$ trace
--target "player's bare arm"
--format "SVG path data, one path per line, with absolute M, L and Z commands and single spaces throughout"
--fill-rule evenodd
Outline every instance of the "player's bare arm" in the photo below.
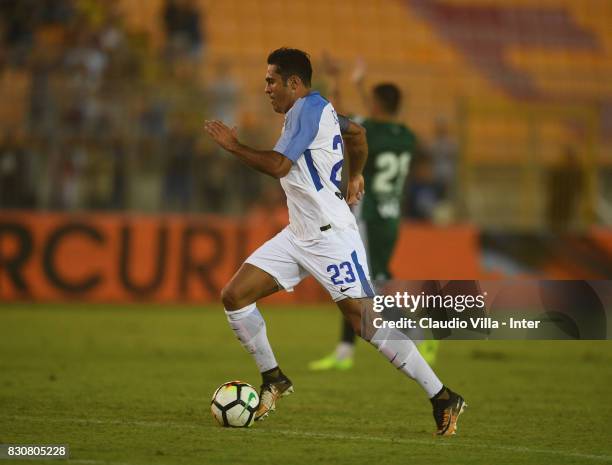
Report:
M 366 130 L 361 125 L 349 120 L 349 125 L 342 134 L 347 155 L 349 179 L 347 201 L 350 206 L 360 201 L 364 193 L 364 179 L 362 174 L 368 155 L 368 149 L 366 137 Z
M 340 78 L 341 68 L 339 62 L 327 52 L 324 52 L 322 60 L 323 66 L 323 71 L 327 79 L 329 88 L 328 91 L 328 98 L 333 105 L 336 111 L 340 113 L 344 112 L 341 98 L 340 83 Z
M 365 85 L 365 77 L 367 68 L 365 60 L 362 58 L 357 58 L 351 79 L 351 80 L 355 85 L 361 100 L 365 108 L 369 109 L 371 105 L 371 101 L 370 96 Z
M 243 162 L 256 170 L 278 179 L 283 177 L 288 173 L 293 163 L 287 158 L 281 154 L 272 150 L 257 150 L 240 143 L 237 136 L 237 128 L 231 129 L 220 121 L 214 120 L 212 121 L 205 121 L 204 128 L 208 134 L 219 146 L 235 155 Z

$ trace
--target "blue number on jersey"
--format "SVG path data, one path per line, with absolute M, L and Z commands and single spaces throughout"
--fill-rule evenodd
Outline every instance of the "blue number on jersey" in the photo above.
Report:
M 340 190 L 341 180 L 339 174 L 343 165 L 344 158 L 333 165 L 331 172 L 330 177 L 331 182 Z M 342 137 L 338 134 L 339 135 L 334 136 L 333 143 L 333 148 L 335 151 L 339 145 L 341 149 L 341 154 L 344 155 L 344 149 Z
M 327 273 L 332 272 L 333 274 L 330 278 L 333 284 L 337 285 L 341 285 L 347 283 L 352 283 L 356 281 L 356 278 L 352 268 L 352 264 L 347 261 L 341 263 L 338 265 L 332 264 L 327 267 Z M 339 279 L 341 274 L 341 270 L 344 271 L 343 279 Z
M 321 179 L 314 163 L 311 151 L 307 149 L 304 152 L 306 163 L 315 188 L 319 191 L 324 188 Z M 343 165 L 344 158 L 333 165 L 330 175 L 330 180 L 339 190 L 340 188 L 341 181 L 339 178 L 339 174 Z M 341 135 L 334 136 L 333 143 L 333 150 L 336 150 L 340 145 L 342 155 L 344 154 L 343 141 Z

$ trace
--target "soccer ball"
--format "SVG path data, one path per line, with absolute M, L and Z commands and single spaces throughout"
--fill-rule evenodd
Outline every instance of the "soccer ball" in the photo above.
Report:
M 222 385 L 214 392 L 211 403 L 211 411 L 213 416 L 221 426 L 228 427 L 249 427 L 253 423 L 256 410 L 259 403 L 259 397 L 257 391 L 250 385 L 241 381 L 230 381 Z

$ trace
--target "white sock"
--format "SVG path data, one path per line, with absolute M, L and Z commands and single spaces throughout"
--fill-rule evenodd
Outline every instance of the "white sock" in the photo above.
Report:
M 370 342 L 398 369 L 408 376 L 416 381 L 426 392 L 429 398 L 432 398 L 442 389 L 443 385 L 431 368 L 423 358 L 412 341 L 405 335 L 397 329 L 382 328 L 377 330 Z
M 253 356 L 261 373 L 272 369 L 278 366 L 267 337 L 265 321 L 254 303 L 243 308 L 233 311 L 229 311 L 225 310 L 229 324 L 244 348 Z
M 354 353 L 354 344 L 346 342 L 340 342 L 337 346 L 335 352 L 335 356 L 337 360 L 343 360 L 348 358 L 352 358 Z

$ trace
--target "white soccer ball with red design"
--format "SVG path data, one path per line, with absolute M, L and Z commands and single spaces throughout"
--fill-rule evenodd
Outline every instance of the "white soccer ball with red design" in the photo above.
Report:
M 211 403 L 211 411 L 213 416 L 221 426 L 228 427 L 249 427 L 253 423 L 256 410 L 259 403 L 259 396 L 256 390 L 250 385 L 241 381 L 230 381 L 220 386 L 213 395 Z

